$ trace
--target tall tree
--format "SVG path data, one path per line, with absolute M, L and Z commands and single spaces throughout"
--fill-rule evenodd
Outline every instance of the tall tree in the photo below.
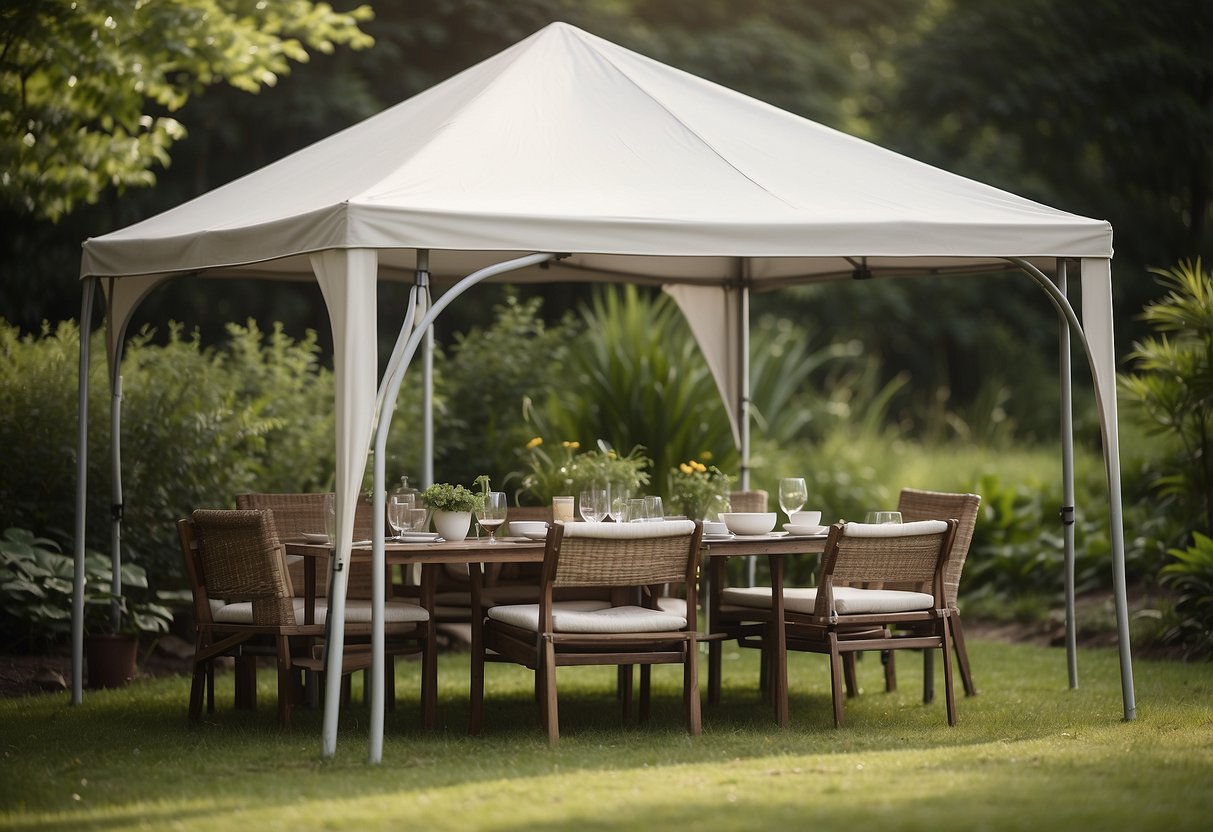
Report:
M 363 49 L 373 41 L 358 25 L 372 16 L 368 6 L 338 13 L 328 3 L 297 0 L 19 0 L 0 8 L 0 167 L 0 200 L 10 209 L 55 221 L 81 202 L 94 202 L 107 187 L 149 186 L 156 180 L 152 168 L 169 165 L 169 147 L 184 135 L 185 126 L 173 116 L 194 93 L 221 82 L 251 93 L 275 84 L 293 62 L 307 61 L 310 49 L 328 53 L 341 44 Z

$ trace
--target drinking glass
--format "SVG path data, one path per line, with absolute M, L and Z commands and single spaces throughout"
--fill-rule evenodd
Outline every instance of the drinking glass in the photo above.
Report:
M 662 500 L 659 496 L 648 495 L 643 498 L 643 519 L 647 521 L 660 521 L 664 519 L 664 514 Z
M 506 496 L 504 492 L 491 492 L 484 493 L 484 506 L 476 512 L 477 518 L 480 525 L 490 532 L 489 544 L 496 544 L 495 533 L 497 529 L 506 520 Z
M 782 478 L 779 484 L 779 499 L 780 507 L 788 517 L 789 522 L 791 522 L 791 515 L 802 508 L 807 500 L 807 486 L 804 478 Z
M 623 522 L 640 522 L 645 519 L 644 498 L 629 498 L 626 502 L 623 515 Z
M 425 533 L 428 529 L 429 514 L 426 508 L 417 508 L 415 507 L 407 510 L 405 514 L 407 531 Z
M 901 513 L 897 511 L 869 511 L 865 518 L 865 522 L 869 524 L 879 524 L 902 523 L 902 518 Z
M 387 521 L 395 533 L 396 539 L 407 527 L 407 512 L 413 509 L 413 495 L 392 495 L 388 497 L 387 512 Z
M 626 507 L 631 497 L 630 492 L 621 486 L 617 486 L 611 489 L 610 516 L 617 522 L 626 522 L 625 513 Z
M 601 488 L 592 487 L 584 490 L 580 493 L 580 514 L 585 522 L 600 522 L 607 512 L 607 491 Z
M 335 494 L 331 493 L 327 493 L 324 498 L 325 533 L 328 537 L 330 544 L 335 544 L 337 531 Z
M 574 508 L 574 498 L 571 496 L 554 496 L 552 500 L 553 518 L 553 522 L 572 522 L 574 516 L 573 512 Z

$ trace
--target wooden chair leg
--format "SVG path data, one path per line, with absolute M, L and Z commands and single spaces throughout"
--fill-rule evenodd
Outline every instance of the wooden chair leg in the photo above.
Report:
M 923 649 L 923 704 L 931 704 L 934 699 L 934 649 Z
M 716 640 L 708 643 L 708 705 L 718 705 L 721 699 L 722 683 L 721 673 L 722 669 L 722 641 Z
M 650 689 L 652 665 L 645 664 L 640 666 L 640 682 L 639 715 L 638 719 L 640 723 L 648 723 L 651 713 L 651 706 Z
M 952 668 L 952 631 L 950 618 L 944 617 L 942 621 L 943 625 L 943 642 L 942 646 L 945 695 L 946 706 L 949 726 L 955 726 L 957 719 L 954 692 L 954 686 Z
M 960 619 L 958 614 L 953 612 L 951 620 L 952 635 L 957 662 L 966 696 L 975 696 L 977 693 L 972 676 Z
M 696 642 L 690 641 L 687 645 L 684 660 L 684 706 L 687 719 L 687 730 L 690 735 L 700 735 L 702 731 L 702 720 L 698 674 L 698 647 Z
M 830 663 L 833 712 L 835 727 L 841 727 L 843 723 L 843 702 L 844 686 L 842 668 L 842 659 L 838 649 L 838 644 L 836 635 L 832 633 L 829 635 L 830 647 Z
M 235 708 L 245 710 L 256 710 L 256 657 L 249 655 L 238 655 L 235 660 Z
M 189 716 L 191 720 L 197 720 L 201 717 L 208 667 L 208 662 L 195 662 L 189 702 Z
M 436 628 L 431 621 L 428 630 L 421 655 L 422 669 L 422 713 L 423 725 L 428 731 L 437 727 L 437 666 L 438 650 L 436 636 Z M 481 664 L 480 669 L 481 697 L 483 693 L 483 649 L 480 655 Z
M 617 693 L 621 704 L 622 722 L 626 725 L 630 720 L 633 701 L 633 682 L 634 670 L 632 665 L 618 665 Z
M 764 701 L 770 701 L 771 688 L 770 681 L 770 676 L 772 667 L 771 663 L 770 650 L 768 646 L 772 640 L 769 638 L 764 638 L 763 643 L 760 649 L 760 682 L 759 689 Z
M 884 668 L 885 682 L 885 688 L 887 693 L 895 692 L 897 688 L 896 668 L 895 659 L 896 651 L 892 650 L 882 651 L 882 663 Z
M 205 680 L 206 688 L 206 708 L 208 714 L 213 714 L 215 709 L 214 700 L 214 682 L 215 668 L 213 660 L 206 662 Z
M 558 744 L 559 737 L 555 653 L 554 644 L 549 640 L 545 640 L 542 646 L 543 655 L 542 660 L 544 693 L 543 697 L 545 730 L 550 746 Z
M 290 728 L 292 706 L 294 698 L 294 675 L 290 656 L 289 639 L 285 636 L 279 636 L 275 638 L 277 644 L 278 710 L 278 719 L 280 728 L 285 731 Z
M 385 655 L 384 687 L 385 701 L 385 710 L 390 711 L 396 711 L 395 661 L 395 655 Z
M 842 661 L 846 695 L 847 698 L 855 698 L 858 694 L 858 688 L 856 672 L 856 653 L 846 653 L 841 655 Z
M 483 642 L 479 639 L 473 639 L 476 643 L 472 644 L 470 695 L 469 726 L 469 734 L 477 735 L 482 731 L 484 690 L 485 656 Z M 423 675 L 423 688 L 433 682 L 427 679 L 428 671 L 427 667 L 427 673 Z M 429 699 L 423 689 L 423 700 Z M 428 655 L 426 661 L 428 666 Z

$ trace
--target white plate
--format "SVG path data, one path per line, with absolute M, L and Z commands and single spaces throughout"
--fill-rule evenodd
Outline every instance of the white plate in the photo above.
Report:
M 431 532 L 402 532 L 397 539 L 400 542 L 433 542 L 440 539 L 440 534 Z
M 789 534 L 800 536 L 813 536 L 826 534 L 829 527 L 821 525 L 806 525 L 787 523 L 782 526 Z
M 326 544 L 330 542 L 327 534 L 319 533 L 303 533 L 303 537 L 306 542 L 314 544 Z
M 702 540 L 710 542 L 716 542 L 734 539 L 734 535 L 727 532 L 723 534 L 705 534 L 702 536 Z
M 735 535 L 733 539 L 741 541 L 766 540 L 781 538 L 787 536 L 787 532 L 770 532 L 765 534 L 751 535 Z

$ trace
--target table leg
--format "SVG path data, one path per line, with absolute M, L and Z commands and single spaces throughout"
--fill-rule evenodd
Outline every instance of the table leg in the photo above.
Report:
M 785 729 L 790 723 L 789 715 L 786 636 L 783 590 L 784 572 L 784 557 L 770 554 L 768 558 L 772 588 L 771 657 L 771 694 L 774 705 L 776 724 Z

